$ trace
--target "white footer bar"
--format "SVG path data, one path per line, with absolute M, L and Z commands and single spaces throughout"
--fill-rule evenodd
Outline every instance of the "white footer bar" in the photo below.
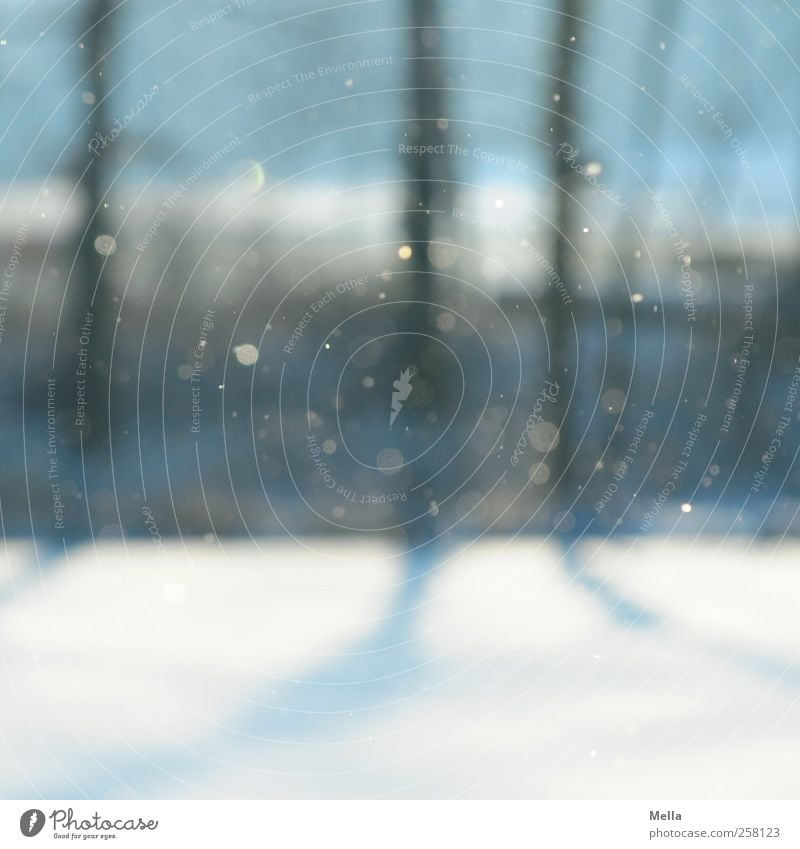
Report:
M 461 849 L 509 849 L 539 847 L 573 849 L 661 847 L 773 847 L 777 849 L 800 848 L 800 805 L 796 802 L 761 801 L 655 802 L 625 801 L 155 801 L 66 801 L 50 802 L 32 801 L 0 801 L 0 846 L 72 845 L 109 845 L 117 847 L 226 847 L 309 847 L 331 849 L 419 849 L 450 847 Z

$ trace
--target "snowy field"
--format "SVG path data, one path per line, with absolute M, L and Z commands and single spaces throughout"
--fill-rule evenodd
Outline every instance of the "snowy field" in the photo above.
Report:
M 543 540 L 481 542 L 431 561 L 410 563 L 385 543 L 310 538 L 294 544 L 265 538 L 255 542 L 171 541 L 161 556 L 148 539 L 122 547 L 109 543 L 47 554 L 24 544 L 7 544 L 0 581 L 0 796 L 21 798 L 414 797 L 621 798 L 797 798 L 800 788 L 796 759 L 800 722 L 800 546 L 791 541 L 706 540 L 701 542 L 653 539 L 581 542 L 571 549 Z

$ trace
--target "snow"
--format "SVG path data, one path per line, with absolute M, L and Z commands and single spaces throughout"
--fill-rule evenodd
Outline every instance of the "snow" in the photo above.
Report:
M 2 561 L 0 641 L 2 723 L 0 793 L 4 797 L 284 797 L 793 798 L 797 789 L 793 752 L 798 728 L 800 584 L 797 544 L 785 541 L 626 539 L 580 543 L 570 548 L 542 539 L 480 541 L 426 565 L 405 561 L 386 541 L 308 539 L 299 541 L 166 541 L 158 558 L 151 540 L 77 548 L 37 569 L 31 546 L 12 546 Z

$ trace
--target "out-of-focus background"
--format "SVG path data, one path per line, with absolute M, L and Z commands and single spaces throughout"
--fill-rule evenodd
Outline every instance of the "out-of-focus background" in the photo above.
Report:
M 800 693 L 800 421 L 799 168 L 800 8 L 794 0 L 670 2 L 651 0 L 432 0 L 125 2 L 0 2 L 0 82 L 5 119 L 0 130 L 0 394 L 3 448 L 0 478 L 0 796 L 25 798 L 422 796 L 794 798 L 799 790 L 792 759 Z

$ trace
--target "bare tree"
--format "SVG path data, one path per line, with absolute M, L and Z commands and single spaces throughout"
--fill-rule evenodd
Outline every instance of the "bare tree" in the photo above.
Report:
M 113 42 L 113 10 L 111 0 L 89 0 L 86 12 L 86 31 L 83 38 L 86 67 L 85 80 L 93 99 L 93 108 L 86 124 L 88 168 L 84 156 L 79 159 L 85 206 L 76 266 L 77 280 L 72 280 L 69 290 L 73 295 L 72 321 L 85 325 L 87 315 L 91 314 L 91 333 L 88 356 L 86 405 L 88 426 L 82 429 L 83 456 L 95 459 L 90 465 L 92 473 L 106 474 L 109 467 L 106 456 L 109 446 L 109 365 L 111 336 L 115 322 L 112 294 L 109 290 L 108 241 L 98 237 L 109 236 L 110 229 L 105 201 L 108 182 L 108 152 L 95 140 L 109 132 L 109 55 Z M 91 489 L 92 482 L 87 471 L 87 482 Z
M 577 86 L 577 67 L 581 46 L 581 27 L 584 11 L 583 0 L 564 0 L 560 13 L 555 41 L 556 50 L 553 74 L 557 95 L 552 120 L 548 114 L 548 122 L 553 128 L 552 136 L 555 140 L 554 175 L 555 184 L 553 268 L 557 279 L 563 281 L 568 290 L 571 277 L 569 235 L 574 229 L 573 202 L 574 172 L 563 155 L 557 153 L 561 145 L 576 146 L 575 94 Z M 569 377 L 574 357 L 570 344 L 574 334 L 573 313 L 567 310 L 555 285 L 549 294 L 546 312 L 552 349 L 553 372 L 562 388 L 558 402 L 561 424 L 558 443 L 553 452 L 557 474 L 561 476 L 561 488 L 567 499 L 573 497 L 569 464 L 570 441 L 568 425 L 564 416 L 566 400 L 569 396 Z
M 446 156 L 412 156 L 403 160 L 407 178 L 406 207 L 406 234 L 413 253 L 409 261 L 411 273 L 406 290 L 407 306 L 407 326 L 417 333 L 429 332 L 429 309 L 426 304 L 432 301 L 435 273 L 429 254 L 429 247 L 434 238 L 434 210 L 443 209 L 448 200 L 449 176 Z M 435 0 L 410 0 L 409 8 L 412 97 L 409 106 L 410 117 L 405 130 L 408 143 L 423 145 L 443 144 L 447 128 L 443 92 L 443 77 L 441 61 L 438 57 L 440 4 Z M 408 503 L 409 519 L 424 514 L 409 525 L 409 536 L 412 543 L 419 544 L 430 538 L 433 532 L 433 521 L 426 504 L 420 499 L 410 499 Z M 404 368 L 411 366 L 412 375 L 418 374 L 424 378 L 423 355 L 426 343 L 421 336 L 408 336 L 402 354 Z M 441 379 L 431 378 L 437 393 L 446 392 Z M 418 464 L 417 473 L 424 474 L 426 470 L 423 464 Z

